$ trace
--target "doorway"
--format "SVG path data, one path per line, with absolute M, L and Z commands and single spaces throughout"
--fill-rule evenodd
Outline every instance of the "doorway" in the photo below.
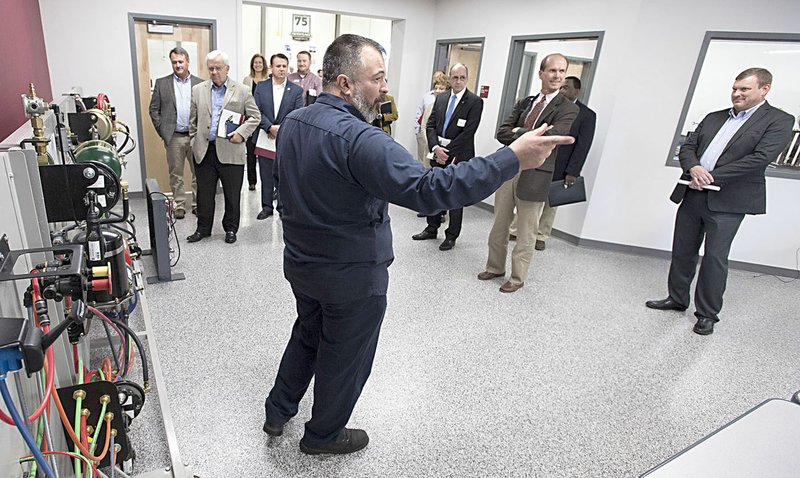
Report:
M 594 74 L 602 45 L 603 31 L 593 32 L 512 36 L 508 62 L 497 123 L 497 129 L 512 111 L 515 103 L 521 99 L 538 93 L 540 86 L 537 75 L 540 68 L 540 63 L 548 54 L 559 53 L 567 57 L 569 63 L 566 76 L 576 76 L 581 82 L 582 86 L 578 99 L 585 104 L 589 101 Z
M 164 143 L 157 133 L 149 116 L 149 106 L 155 81 L 159 78 L 173 74 L 168 52 L 178 45 L 189 52 L 189 69 L 192 74 L 204 79 L 209 78 L 205 62 L 206 55 L 214 49 L 216 41 L 216 21 L 213 20 L 129 14 L 129 22 L 131 37 L 135 92 L 138 107 L 137 118 L 142 183 L 148 178 L 156 178 L 162 191 L 170 191 L 169 176 Z M 191 184 L 191 171 L 187 163 L 184 170 L 184 184 Z
M 480 68 L 482 57 L 484 38 L 477 38 L 455 39 L 437 40 L 436 47 L 433 71 L 442 71 L 449 75 L 449 71 L 452 66 L 457 63 L 464 64 L 468 70 L 467 90 L 476 93 L 479 78 Z

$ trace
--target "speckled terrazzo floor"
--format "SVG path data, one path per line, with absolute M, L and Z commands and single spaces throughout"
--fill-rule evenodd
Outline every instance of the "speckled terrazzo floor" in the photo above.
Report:
M 366 450 L 344 457 L 308 457 L 297 446 L 310 412 L 310 392 L 281 438 L 269 439 L 262 431 L 264 398 L 272 382 L 295 316 L 293 298 L 281 270 L 281 230 L 278 218 L 256 221 L 259 192 L 242 191 L 243 222 L 236 245 L 224 244 L 220 223 L 222 195 L 218 195 L 214 236 L 194 245 L 184 242 L 195 226 L 194 215 L 176 224 L 184 253 L 175 270 L 187 274 L 185 281 L 147 286 L 147 294 L 164 371 L 166 393 L 171 403 L 182 455 L 199 477 L 386 477 L 453 476 L 628 477 L 642 473 L 769 397 L 787 398 L 800 387 L 796 349 L 800 339 L 798 281 L 786 284 L 748 272 L 731 271 L 722 319 L 712 336 L 694 335 L 691 309 L 685 313 L 652 311 L 644 307 L 644 300 L 666 296 L 666 260 L 579 248 L 553 238 L 544 252 L 536 253 L 526 287 L 511 295 L 498 293 L 502 280 L 479 282 L 475 276 L 485 266 L 487 237 L 493 215 L 475 207 L 466 210 L 463 232 L 453 251 L 439 252 L 438 241 L 416 242 L 409 238 L 426 224 L 411 211 L 392 206 L 395 254 L 387 310 L 372 374 L 349 424 L 367 430 L 371 440 Z M 146 243 L 146 216 L 140 203 L 139 236 Z

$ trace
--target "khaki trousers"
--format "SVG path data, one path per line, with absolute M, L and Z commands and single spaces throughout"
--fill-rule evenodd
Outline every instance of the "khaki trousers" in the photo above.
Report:
M 169 174 L 170 188 L 172 192 L 175 209 L 181 209 L 186 210 L 185 203 L 184 178 L 184 167 L 185 161 L 189 163 L 192 175 L 192 208 L 196 208 L 197 186 L 194 161 L 190 143 L 190 139 L 188 134 L 175 133 L 166 146 L 166 151 Z
M 536 239 L 540 241 L 546 241 L 550 238 L 557 208 L 551 207 L 546 204 L 539 219 L 537 235 Z
M 423 127 L 420 132 L 416 133 L 417 147 L 418 160 L 422 163 L 427 167 L 430 167 L 430 161 L 427 156 L 429 152 L 428 148 L 426 132 Z
M 540 216 L 545 203 L 522 200 L 516 197 L 516 190 L 520 175 L 518 173 L 513 179 L 506 182 L 495 192 L 494 217 L 494 222 L 488 239 L 489 253 L 485 270 L 494 273 L 505 273 L 505 268 L 509 238 L 509 228 L 514 217 L 514 208 L 517 208 L 517 239 L 511 255 L 511 275 L 509 281 L 515 284 L 523 284 L 527 276 L 534 249 L 536 233 Z

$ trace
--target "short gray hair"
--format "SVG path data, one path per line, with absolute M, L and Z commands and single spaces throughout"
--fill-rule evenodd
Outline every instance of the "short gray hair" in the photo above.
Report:
M 224 51 L 220 50 L 212 50 L 206 57 L 206 62 L 214 60 L 217 58 L 221 58 L 225 65 L 230 65 L 228 55 Z

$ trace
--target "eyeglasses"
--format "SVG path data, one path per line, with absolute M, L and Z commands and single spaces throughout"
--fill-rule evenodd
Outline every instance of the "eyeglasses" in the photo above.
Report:
M 208 67 L 208 71 L 212 73 L 214 72 L 221 71 L 225 71 L 223 70 L 227 67 L 223 66 L 221 67 Z

